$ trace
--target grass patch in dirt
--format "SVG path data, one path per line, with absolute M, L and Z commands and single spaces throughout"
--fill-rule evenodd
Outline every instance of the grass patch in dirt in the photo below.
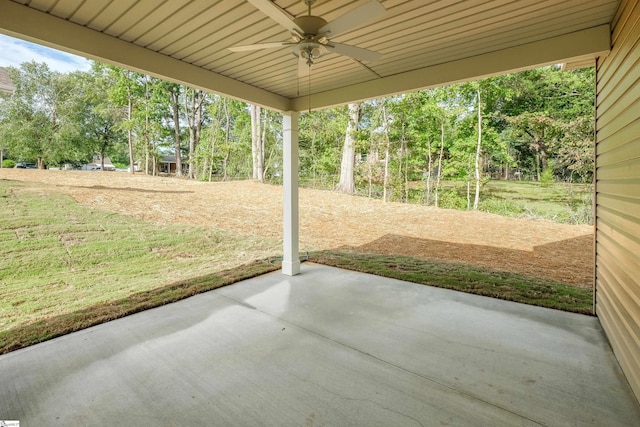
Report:
M 584 314 L 593 314 L 593 289 L 579 288 L 556 282 L 507 272 L 491 270 L 459 263 L 418 259 L 406 256 L 371 254 L 335 251 L 319 251 L 309 254 L 310 261 L 337 267 L 431 286 L 449 289 L 522 303 Z
M 592 209 L 593 187 L 588 184 L 579 184 L 558 182 L 546 183 L 531 181 L 492 180 L 483 183 L 481 188 L 479 210 L 504 216 L 534 219 L 545 219 L 564 224 L 592 224 L 593 218 Z M 443 180 L 439 191 L 439 207 L 460 210 L 468 210 L 467 189 L 471 190 L 469 204 L 473 203 L 474 183 L 469 183 L 465 181 Z M 414 181 L 409 184 L 408 199 L 410 203 L 419 204 L 425 204 L 426 181 Z M 382 186 L 374 186 L 372 195 L 377 198 L 382 198 Z M 391 189 L 391 193 L 396 197 L 400 194 L 405 194 L 403 189 Z M 358 195 L 368 196 L 368 188 L 360 187 Z M 323 186 L 320 180 L 315 187 L 330 189 L 333 187 Z M 435 192 L 432 188 L 431 203 L 434 203 Z
M 544 184 L 539 182 L 490 180 L 483 188 L 484 198 L 482 203 L 481 210 L 506 216 L 513 216 L 537 219 L 548 219 L 559 223 L 576 224 L 592 224 L 592 209 L 593 187 L 587 184 L 557 183 Z
M 257 260 L 270 258 L 281 252 L 281 242 L 277 239 L 243 235 L 202 227 L 178 225 L 159 225 L 125 216 L 82 206 L 66 195 L 46 191 L 43 185 L 0 180 L 0 324 L 0 352 L 25 346 L 94 324 L 185 297 L 251 276 L 274 270 L 275 266 Z

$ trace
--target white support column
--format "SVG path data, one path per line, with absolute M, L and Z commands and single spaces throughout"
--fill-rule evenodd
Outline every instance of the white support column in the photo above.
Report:
M 283 113 L 283 231 L 283 239 L 284 243 L 282 269 L 283 274 L 292 276 L 300 273 L 299 248 L 299 224 L 298 191 L 299 156 L 298 151 L 298 128 L 299 112 L 290 111 Z

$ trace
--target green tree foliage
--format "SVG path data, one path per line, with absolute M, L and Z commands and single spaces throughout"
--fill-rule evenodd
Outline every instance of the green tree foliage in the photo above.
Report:
M 302 114 L 300 118 L 300 130 L 299 134 L 301 185 L 319 186 L 323 188 L 334 188 L 337 183 L 337 177 L 340 171 L 341 150 L 348 118 L 346 106 L 337 108 L 314 111 Z
M 81 126 L 77 123 L 75 114 L 74 94 L 77 90 L 75 76 L 51 71 L 47 65 L 34 62 L 25 62 L 18 69 L 9 67 L 9 72 L 16 88 L 15 93 L 9 97 L 5 97 L 0 105 L 1 111 L 0 115 L 3 139 L 3 143 L 16 160 L 35 161 L 41 169 L 49 165 L 58 165 L 63 163 L 80 161 L 86 157 L 86 151 L 82 145 L 79 136 Z
M 355 153 L 354 180 L 356 193 L 391 201 L 416 202 L 439 206 L 478 206 L 476 192 L 487 179 L 543 179 L 563 180 L 574 182 L 590 182 L 593 175 L 593 129 L 594 69 L 565 72 L 554 66 L 533 70 L 364 102 L 360 106 L 358 128 L 352 134 Z M 181 173 L 193 179 L 208 180 L 246 179 L 253 177 L 251 118 L 247 104 L 115 67 L 95 63 L 90 71 L 65 74 L 53 72 L 44 64 L 25 63 L 18 69 L 10 69 L 17 87 L 15 96 L 3 96 L 0 101 L 0 148 L 5 157 L 18 161 L 38 161 L 41 166 L 85 162 L 97 154 L 125 164 L 138 164 L 151 175 L 160 172 L 159 159 L 166 155 L 179 156 L 186 169 Z M 333 190 L 337 185 L 349 115 L 347 106 L 301 114 L 299 133 L 301 184 Z M 282 119 L 278 113 L 261 108 L 259 118 L 260 140 L 264 146 L 262 174 L 265 181 L 280 182 L 282 174 Z M 441 188 L 444 179 L 456 182 L 455 187 Z
M 510 75 L 508 79 L 504 79 L 505 89 L 509 94 L 501 110 L 501 115 L 505 123 L 510 125 L 513 138 L 513 147 L 517 157 L 527 159 L 525 163 L 519 165 L 524 169 L 528 169 L 539 181 L 541 172 L 546 169 L 549 158 L 562 157 L 555 165 L 564 168 L 558 172 L 561 176 L 588 182 L 592 176 L 592 148 L 593 144 L 594 76 L 594 68 L 589 68 L 566 72 L 562 71 L 557 67 L 546 67 Z M 569 167 L 572 163 L 571 158 L 578 166 Z
M 125 146 L 126 136 L 118 124 L 123 118 L 122 110 L 118 109 L 110 97 L 105 96 L 114 83 L 113 76 L 109 73 L 107 68 L 98 63 L 94 63 L 90 72 L 86 73 L 74 73 L 73 77 L 76 81 L 77 90 L 72 95 L 74 99 L 74 117 L 77 128 L 78 145 L 83 146 L 87 159 L 94 154 L 99 154 L 102 159 L 114 152 L 118 145 Z

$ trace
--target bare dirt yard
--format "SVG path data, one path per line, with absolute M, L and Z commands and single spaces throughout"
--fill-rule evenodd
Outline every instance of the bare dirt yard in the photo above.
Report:
M 407 204 L 391 203 L 317 190 L 300 189 L 300 250 L 339 249 L 370 253 L 409 255 L 418 258 L 452 261 L 558 281 L 581 287 L 591 287 L 593 283 L 593 227 L 586 225 L 565 225 L 543 220 L 508 218 L 481 212 L 466 212 Z M 83 205 L 119 213 L 160 224 L 184 224 L 210 227 L 248 235 L 282 238 L 282 187 L 257 183 L 253 181 L 206 183 L 174 178 L 153 177 L 113 172 L 101 172 L 0 169 L 0 178 L 41 183 L 43 193 L 54 191 L 69 195 Z

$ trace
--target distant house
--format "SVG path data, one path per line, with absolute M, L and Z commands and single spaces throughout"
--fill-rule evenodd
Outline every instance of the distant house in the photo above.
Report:
M 15 85 L 10 77 L 6 68 L 0 67 L 0 93 L 14 94 L 15 89 Z
M 159 164 L 159 172 L 167 174 L 175 174 L 177 169 L 177 159 L 175 155 L 165 155 L 161 157 Z M 188 166 L 186 163 L 182 162 L 182 171 L 186 171 Z
M 82 167 L 82 170 L 102 170 L 102 157 L 98 154 L 94 156 L 92 162 L 87 164 Z M 109 158 L 106 156 L 104 156 L 104 171 L 115 171 L 116 169 Z

